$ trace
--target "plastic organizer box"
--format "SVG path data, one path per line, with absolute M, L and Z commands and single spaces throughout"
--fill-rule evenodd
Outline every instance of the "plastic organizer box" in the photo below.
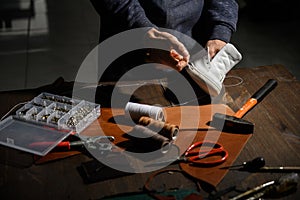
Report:
M 17 110 L 15 115 L 11 116 L 0 122 L 0 144 L 21 150 L 39 155 L 45 155 L 55 147 L 60 142 L 66 138 L 69 134 L 79 134 L 88 126 L 100 116 L 100 105 L 83 100 L 74 99 L 48 93 L 42 93 L 36 97 L 19 109 Z M 44 145 L 33 145 L 38 143 Z

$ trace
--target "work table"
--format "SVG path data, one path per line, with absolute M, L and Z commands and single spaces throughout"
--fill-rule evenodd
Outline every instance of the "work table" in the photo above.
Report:
M 288 72 L 284 66 L 280 65 L 274 65 L 270 66 L 262 66 L 250 68 L 239 68 L 231 70 L 224 81 L 225 87 L 224 95 L 220 96 L 219 102 L 226 104 L 234 111 L 238 110 L 249 97 L 269 79 L 276 79 L 279 85 L 259 104 L 243 118 L 255 124 L 253 135 L 249 139 L 233 164 L 239 164 L 257 157 L 264 157 L 266 161 L 266 166 L 300 166 L 300 104 L 299 100 L 300 96 L 300 82 Z M 1 159 L 0 170 L 0 195 L 6 199 L 99 199 L 108 196 L 133 192 L 141 192 L 145 182 L 153 172 L 137 174 L 118 174 L 114 172 L 116 177 L 94 182 L 95 183 L 86 184 L 80 175 L 80 166 L 84 163 L 88 163 L 94 159 L 82 153 L 58 160 L 42 164 L 33 164 L 32 155 L 19 151 L 0 146 Z M 216 187 L 217 191 L 223 190 L 231 186 L 237 186 L 241 189 L 252 188 L 263 183 L 282 177 L 285 173 L 258 173 L 233 170 L 229 170 L 223 179 Z M 170 180 L 171 182 L 175 180 L 182 188 L 193 189 L 197 188 L 193 180 L 181 174 L 174 174 Z M 20 102 L 30 99 L 35 96 L 38 91 L 30 90 L 25 96 L 25 92 L 17 93 L 18 92 L 10 93 L 12 97 L 19 96 L 14 100 Z M 298 182 L 298 187 L 297 191 L 287 196 L 282 197 L 282 199 L 296 199 L 300 197 L 300 187 Z M 200 192 L 203 196 L 207 196 L 207 191 L 211 189 L 209 186 L 201 185 L 206 191 L 202 190 Z M 170 169 L 179 169 L 178 163 L 166 167 Z M 0 101 L 4 105 L 8 105 L 9 98 Z M 10 104 L 17 103 L 11 100 Z

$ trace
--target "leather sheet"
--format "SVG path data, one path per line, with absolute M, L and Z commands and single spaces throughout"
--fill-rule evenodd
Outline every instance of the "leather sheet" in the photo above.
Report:
M 187 163 L 180 163 L 180 167 L 188 174 L 197 179 L 215 186 L 220 182 L 227 172 L 228 171 L 220 168 L 221 167 L 228 166 L 232 164 L 239 154 L 243 147 L 251 136 L 251 134 L 237 134 L 221 132 L 208 125 L 211 120 L 214 113 L 218 112 L 230 115 L 234 113 L 228 106 L 220 104 L 220 105 L 189 106 L 172 107 L 168 107 L 164 109 L 167 122 L 178 125 L 180 130 L 179 135 L 175 142 L 175 144 L 179 147 L 181 155 L 185 151 L 192 142 L 207 140 L 221 143 L 228 152 L 230 157 L 221 165 L 210 167 L 206 167 L 192 166 Z M 101 116 L 98 121 L 103 131 L 107 135 L 111 135 L 115 136 L 117 145 L 128 139 L 124 137 L 124 132 L 129 132 L 133 127 L 125 123 L 122 123 L 124 119 L 124 109 L 119 109 L 101 108 Z M 89 135 L 97 135 L 95 131 L 95 124 L 91 126 L 82 134 Z
M 229 154 L 228 159 L 220 165 L 208 167 L 193 166 L 187 163 L 180 163 L 181 169 L 191 176 L 199 180 L 215 186 L 220 182 L 227 172 L 229 170 L 220 169 L 220 167 L 228 166 L 232 164 L 239 154 L 243 147 L 251 136 L 251 134 L 237 134 L 221 132 L 209 126 L 209 122 L 211 121 L 213 114 L 217 112 L 232 115 L 234 112 L 226 105 L 219 104 L 217 105 L 191 106 L 169 107 L 164 108 L 166 119 L 167 122 L 179 126 L 179 134 L 174 144 L 180 148 L 180 154 L 183 154 L 188 147 L 194 142 L 201 141 L 211 141 L 221 143 L 228 152 Z M 106 135 L 111 135 L 115 137 L 115 144 L 120 147 L 126 149 L 126 146 L 119 145 L 126 143 L 129 139 L 124 135 L 132 130 L 134 124 L 129 124 L 124 115 L 124 109 L 117 108 L 113 109 L 109 108 L 101 108 L 101 115 L 98 120 L 93 123 L 84 131 L 80 134 L 87 136 Z M 59 158 L 67 157 L 75 154 L 79 152 L 70 152 L 63 155 L 56 155 L 55 152 L 47 155 L 37 162 L 38 164 Z M 101 132 L 99 132 L 99 124 L 101 128 Z
M 229 170 L 221 169 L 221 167 L 230 166 L 235 160 L 252 134 L 238 134 L 221 132 L 207 125 L 211 121 L 212 117 L 215 112 L 224 113 L 224 114 L 233 115 L 234 113 L 228 106 L 224 105 L 207 105 L 203 106 L 197 106 L 181 107 L 185 114 L 182 119 L 184 119 L 181 124 L 178 124 L 178 117 L 182 111 L 177 107 L 167 108 L 166 111 L 168 113 L 167 117 L 168 121 L 172 122 L 180 126 L 180 136 L 184 138 L 195 136 L 192 142 L 203 141 L 213 141 L 222 144 L 229 154 L 228 158 L 225 162 L 220 165 L 215 166 L 211 167 L 205 167 L 193 166 L 187 163 L 180 163 L 180 167 L 188 174 L 197 179 L 205 182 L 215 186 L 220 182 L 227 172 Z M 195 117 L 194 115 L 197 109 L 199 110 L 200 118 L 198 125 L 199 126 L 195 126 Z M 179 137 L 177 142 L 178 144 L 185 147 L 184 139 L 183 142 Z M 197 130 L 197 132 L 193 134 L 193 130 Z

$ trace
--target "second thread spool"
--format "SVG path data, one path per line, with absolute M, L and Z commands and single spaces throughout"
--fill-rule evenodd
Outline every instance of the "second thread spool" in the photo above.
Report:
M 167 138 L 170 140 L 176 140 L 177 136 L 178 138 L 179 131 L 179 127 L 175 125 L 156 120 L 153 119 L 148 117 L 143 116 L 139 119 L 138 123 L 141 125 L 145 126 L 150 129 Z
M 169 139 L 161 135 L 160 135 L 144 126 L 140 125 L 136 125 L 133 129 L 130 134 L 136 142 L 136 144 L 144 149 L 151 150 L 149 151 L 159 150 L 160 148 L 161 153 L 167 153 L 170 147 L 170 143 Z

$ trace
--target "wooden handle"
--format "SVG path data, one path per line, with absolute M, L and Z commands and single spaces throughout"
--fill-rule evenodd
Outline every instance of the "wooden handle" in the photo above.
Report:
M 257 99 L 258 102 L 262 101 L 264 97 L 270 93 L 277 85 L 277 81 L 274 79 L 270 79 L 254 94 L 253 94 L 251 98 L 253 98 Z
M 243 106 L 243 107 L 238 110 L 235 114 L 234 116 L 238 118 L 241 118 L 250 110 L 258 103 L 263 100 L 263 98 L 273 90 L 277 85 L 277 81 L 273 79 L 269 79 L 255 94 L 251 96 Z
M 243 106 L 243 107 L 238 110 L 235 114 L 234 116 L 238 118 L 241 118 L 250 110 L 258 103 L 257 99 L 253 98 L 250 98 Z

